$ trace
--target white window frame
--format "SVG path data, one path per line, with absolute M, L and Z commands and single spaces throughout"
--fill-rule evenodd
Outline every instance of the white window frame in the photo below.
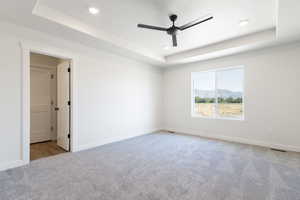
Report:
M 238 66 L 222 68 L 219 68 L 211 70 L 201 71 L 195 72 L 191 72 L 191 116 L 194 118 L 215 119 L 224 120 L 231 120 L 244 121 L 245 119 L 245 67 L 242 65 Z M 243 79 L 242 83 L 243 93 L 242 97 L 243 101 L 242 106 L 243 112 L 241 117 L 240 118 L 222 117 L 221 117 L 217 115 L 218 103 L 218 98 L 216 90 L 218 87 L 218 82 L 216 77 L 217 73 L 217 72 L 230 70 L 234 70 L 235 69 L 243 69 Z M 215 104 L 214 108 L 215 110 L 212 117 L 208 117 L 197 114 L 193 111 L 195 111 L 195 103 L 194 84 L 193 86 L 194 80 L 194 75 L 192 74 L 201 73 L 205 73 L 207 72 L 214 72 L 214 76 L 215 100 Z

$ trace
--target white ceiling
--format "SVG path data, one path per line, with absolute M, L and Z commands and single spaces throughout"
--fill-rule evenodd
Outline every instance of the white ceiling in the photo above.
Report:
M 116 0 L 62 0 L 40 0 L 38 6 L 45 6 L 61 13 L 75 20 L 95 29 L 103 35 L 108 35 L 125 41 L 135 46 L 139 46 L 148 50 L 160 56 L 164 56 L 186 50 L 210 44 L 243 35 L 256 32 L 274 27 L 276 23 L 276 0 L 228 0 L 224 1 L 216 0 L 190 0 L 186 1 L 180 0 L 128 0 L 124 1 Z M 169 27 L 170 23 L 168 16 L 171 12 L 179 15 L 177 24 L 182 25 L 209 13 L 213 14 L 214 19 L 211 21 L 180 33 L 178 37 L 179 47 L 168 50 L 163 49 L 166 46 L 171 46 L 171 38 L 163 32 L 139 29 L 135 26 L 139 23 L 144 23 L 148 24 Z M 100 9 L 99 15 L 94 16 L 89 14 L 87 9 L 90 5 Z M 245 27 L 240 27 L 238 22 L 242 19 L 250 19 L 250 24 Z M 53 13 L 39 13 L 50 19 L 57 16 L 57 12 Z
M 233 47 L 237 49 L 248 49 L 246 42 L 248 46 L 263 47 L 262 38 L 268 41 L 277 39 L 276 34 L 286 35 L 291 27 L 295 30 L 295 23 L 289 23 L 292 14 L 298 15 L 297 11 L 300 5 L 296 0 L 228 0 L 224 1 L 216 0 L 95 0 L 28 0 L 24 1 L 16 0 L 1 0 L 0 19 L 4 19 L 65 39 L 79 42 L 92 47 L 110 50 L 120 54 L 161 66 L 164 65 L 180 63 L 179 59 L 188 60 L 189 55 L 195 58 L 199 55 L 209 54 L 218 57 L 218 52 L 222 52 L 219 56 L 226 55 L 226 51 L 236 53 L 241 50 L 233 51 Z M 179 47 L 165 50 L 165 46 L 171 46 L 171 38 L 163 32 L 139 29 L 135 26 L 139 23 L 168 27 L 170 23 L 167 16 L 172 13 L 179 14 L 177 24 L 181 25 L 209 13 L 213 14 L 215 19 L 180 33 L 178 37 Z M 89 6 L 99 7 L 100 13 L 94 17 L 88 11 Z M 238 22 L 242 19 L 249 19 L 250 23 L 245 27 L 240 27 Z M 289 13 L 289 7 L 293 7 L 293 13 Z M 238 48 L 237 44 L 242 44 L 244 48 Z M 261 42 L 258 46 L 256 40 Z M 269 34 L 264 34 L 265 30 Z M 266 35 L 271 36 L 266 39 Z M 280 31 L 277 30 L 282 27 Z

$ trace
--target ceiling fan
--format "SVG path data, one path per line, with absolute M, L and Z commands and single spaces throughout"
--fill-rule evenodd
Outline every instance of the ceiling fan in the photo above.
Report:
M 152 29 L 153 30 L 164 31 L 168 34 L 172 36 L 173 46 L 176 47 L 177 47 L 177 35 L 178 31 L 182 31 L 197 25 L 210 20 L 213 19 L 213 16 L 209 15 L 205 17 L 200 18 L 190 22 L 182 26 L 177 27 L 176 25 L 175 27 L 175 21 L 177 20 L 178 16 L 174 14 L 173 14 L 169 16 L 169 19 L 172 21 L 173 25 L 169 28 L 160 27 L 148 25 L 142 24 L 140 24 L 136 25 L 140 28 Z

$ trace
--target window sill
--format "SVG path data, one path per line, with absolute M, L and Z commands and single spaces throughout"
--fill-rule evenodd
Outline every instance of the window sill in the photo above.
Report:
M 239 121 L 245 121 L 245 118 L 244 117 L 238 118 L 234 118 L 226 117 L 228 118 L 224 117 L 205 117 L 200 115 L 194 114 L 192 114 L 191 117 L 194 118 L 198 118 L 212 120 L 224 120 Z

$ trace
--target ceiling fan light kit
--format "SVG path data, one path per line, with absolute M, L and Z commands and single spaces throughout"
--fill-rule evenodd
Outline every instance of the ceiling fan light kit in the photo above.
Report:
M 165 32 L 172 37 L 173 47 L 177 47 L 178 46 L 177 39 L 177 35 L 179 31 L 183 31 L 187 29 L 205 22 L 213 19 L 213 16 L 211 15 L 208 16 L 203 18 L 203 17 L 188 23 L 182 26 L 175 26 L 175 23 L 178 17 L 177 15 L 173 14 L 169 16 L 169 18 L 172 22 L 173 25 L 169 28 L 160 27 L 148 25 L 142 24 L 140 24 L 136 25 L 140 28 L 144 28 L 154 30 L 163 31 Z

